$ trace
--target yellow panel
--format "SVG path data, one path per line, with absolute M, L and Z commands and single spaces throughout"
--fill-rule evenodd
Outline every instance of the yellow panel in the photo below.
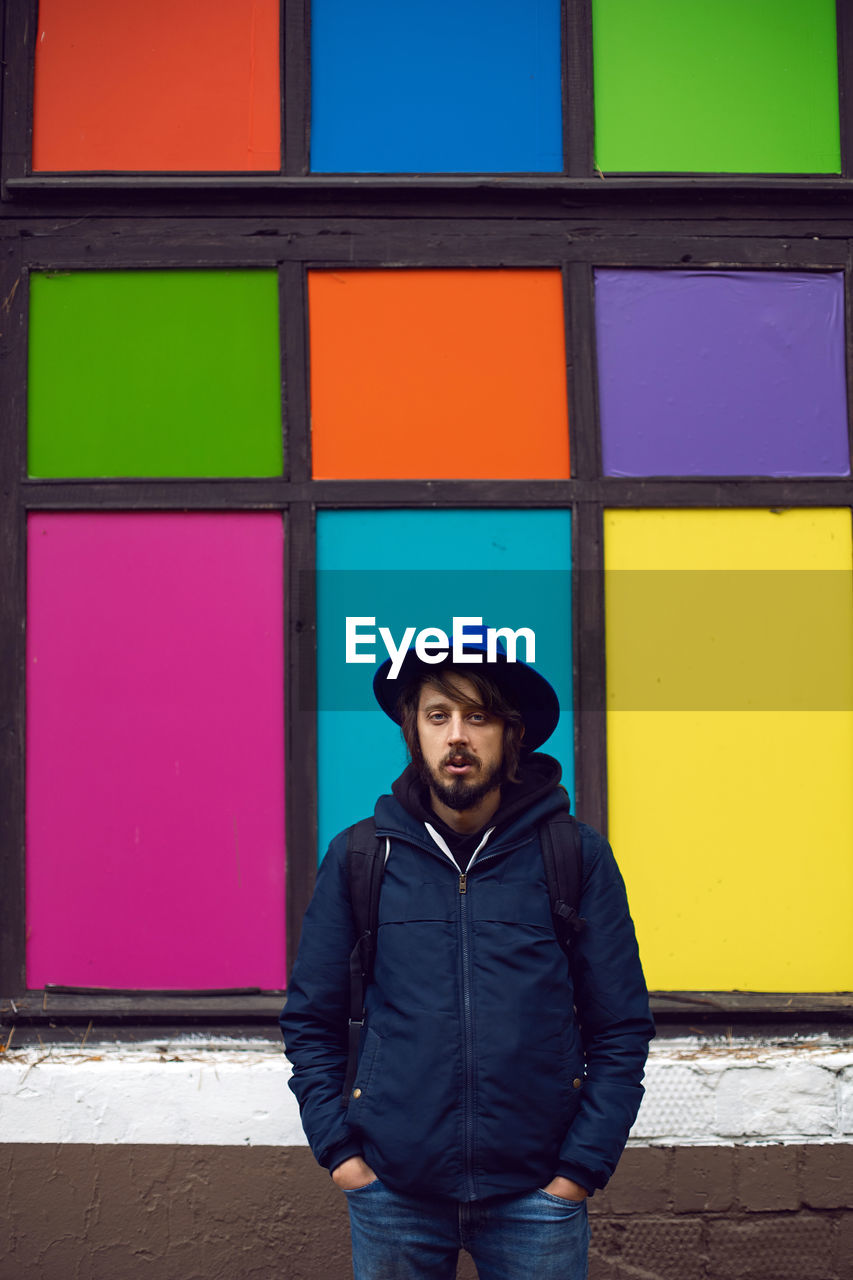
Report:
M 608 757 L 611 836 L 627 880 L 649 984 L 656 989 L 845 990 L 853 988 L 853 549 L 849 510 L 749 511 L 610 511 L 605 524 L 608 691 Z
M 851 523 L 848 509 L 798 509 L 770 510 L 697 510 L 614 511 L 607 513 L 606 534 L 607 568 L 620 569 L 797 570 L 806 569 L 851 571 Z

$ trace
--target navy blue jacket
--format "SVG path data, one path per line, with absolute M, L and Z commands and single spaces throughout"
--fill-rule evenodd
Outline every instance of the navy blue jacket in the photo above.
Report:
M 319 870 L 281 1022 L 306 1136 L 319 1163 L 329 1169 L 360 1153 L 384 1183 L 399 1191 L 466 1201 L 540 1188 L 558 1173 L 592 1189 L 604 1186 L 616 1166 L 641 1101 L 643 1069 L 653 1025 L 623 883 L 608 843 L 582 823 L 583 881 L 580 914 L 588 924 L 576 943 L 572 977 L 553 928 L 538 835 L 540 821 L 567 803 L 565 793 L 557 787 L 484 844 L 461 887 L 459 870 L 427 830 L 391 796 L 380 797 L 375 810 L 377 833 L 391 842 L 380 899 L 378 945 L 355 1086 L 346 1106 L 341 1099 L 347 1053 L 349 956 L 355 940 L 348 891 L 345 832 L 335 838 Z

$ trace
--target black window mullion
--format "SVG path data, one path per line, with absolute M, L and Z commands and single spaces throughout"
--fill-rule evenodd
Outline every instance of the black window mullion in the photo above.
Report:
M 285 526 L 285 738 L 286 910 L 288 974 L 295 959 L 303 916 L 313 887 L 317 858 L 317 801 L 316 628 L 315 521 L 311 474 L 311 458 L 307 280 L 304 262 L 285 262 L 280 268 L 280 329 L 284 387 L 283 406 L 285 455 L 284 473 L 298 494 L 289 502 Z
M 563 270 L 569 382 L 569 405 L 572 475 L 576 480 L 578 496 L 573 509 L 572 579 L 576 813 L 606 835 L 607 829 L 606 723 L 603 696 L 605 669 L 603 571 L 603 524 L 601 494 L 601 447 L 598 415 L 593 268 L 589 263 L 576 261 L 565 264 Z
M 563 268 L 565 317 L 568 358 L 569 427 L 571 447 L 571 475 L 581 481 L 597 480 L 601 473 L 601 450 L 598 420 L 593 267 L 584 262 L 572 262 Z
M 37 27 L 37 0 L 23 0 L 4 6 L 3 36 L 2 151 L 2 199 L 7 199 L 7 180 L 27 177 L 31 173 L 34 58 Z
M 282 117 L 283 173 L 290 177 L 306 175 L 310 169 L 310 0 L 282 0 L 281 17 L 281 33 L 282 51 L 281 66 L 282 88 Z
M 279 318 L 283 390 L 282 403 L 284 431 L 284 477 L 298 484 L 304 484 L 311 479 L 310 401 L 309 382 L 307 280 L 304 265 L 300 262 L 285 262 L 279 269 Z
M 591 0 L 565 0 L 563 18 L 563 116 L 564 172 L 570 177 L 588 177 L 594 172 L 594 111 L 593 88 L 593 56 Z
M 605 683 L 606 679 L 603 529 L 603 507 L 598 501 L 582 501 L 575 506 L 573 524 L 573 615 L 575 690 L 575 813 L 606 836 L 608 828 Z
M 287 871 L 286 882 L 286 911 L 288 975 L 294 962 L 301 932 L 302 919 L 313 888 L 317 862 L 317 668 L 315 548 L 315 513 L 313 504 L 302 500 L 290 506 L 285 523 L 285 798 Z
M 0 355 L 0 397 L 4 406 L 3 446 L 0 450 L 0 796 L 4 797 L 0 803 L 0 998 L 10 991 L 23 992 L 25 984 L 25 727 L 26 705 L 26 511 L 20 496 L 20 480 L 26 469 L 26 380 L 27 360 L 26 325 L 28 284 L 15 243 L 5 244 L 0 267 Z

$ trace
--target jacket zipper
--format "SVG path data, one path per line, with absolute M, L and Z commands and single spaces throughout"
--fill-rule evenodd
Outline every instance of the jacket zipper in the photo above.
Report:
M 473 1167 L 474 1129 L 474 1052 L 473 1017 L 471 995 L 471 966 L 469 920 L 467 901 L 467 873 L 462 873 L 459 880 L 461 957 L 462 975 L 463 1043 L 464 1114 L 463 1127 L 464 1138 L 463 1165 L 468 1200 L 476 1199 L 476 1189 Z
M 463 1077 L 464 1081 L 463 1100 L 463 1166 L 467 1197 L 471 1201 L 475 1200 L 477 1191 L 474 1170 L 474 1103 L 475 1081 L 473 1011 L 472 1004 L 471 959 L 470 926 L 468 900 L 468 875 L 491 832 L 490 830 L 473 855 L 465 870 L 459 876 L 460 934 L 462 982 L 463 1041 Z
M 463 1171 L 468 1201 L 476 1199 L 476 1180 L 474 1174 L 474 1099 L 475 1081 L 470 929 L 468 901 L 468 877 L 475 862 L 479 864 L 511 850 L 505 849 L 485 852 L 483 858 L 478 858 L 493 829 L 489 829 L 463 872 L 459 873 L 458 882 L 462 991 L 463 1057 Z M 429 832 L 438 848 L 452 863 L 453 859 L 442 838 L 426 823 Z

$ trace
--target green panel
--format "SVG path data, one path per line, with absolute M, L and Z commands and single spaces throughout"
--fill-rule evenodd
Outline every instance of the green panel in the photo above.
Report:
M 771 172 L 836 173 L 841 172 L 835 0 L 593 0 L 597 168 L 606 171 Z
M 29 474 L 37 477 L 182 476 L 270 476 L 282 474 L 282 443 L 277 274 L 273 271 L 117 271 L 32 274 L 30 285 L 29 382 Z

